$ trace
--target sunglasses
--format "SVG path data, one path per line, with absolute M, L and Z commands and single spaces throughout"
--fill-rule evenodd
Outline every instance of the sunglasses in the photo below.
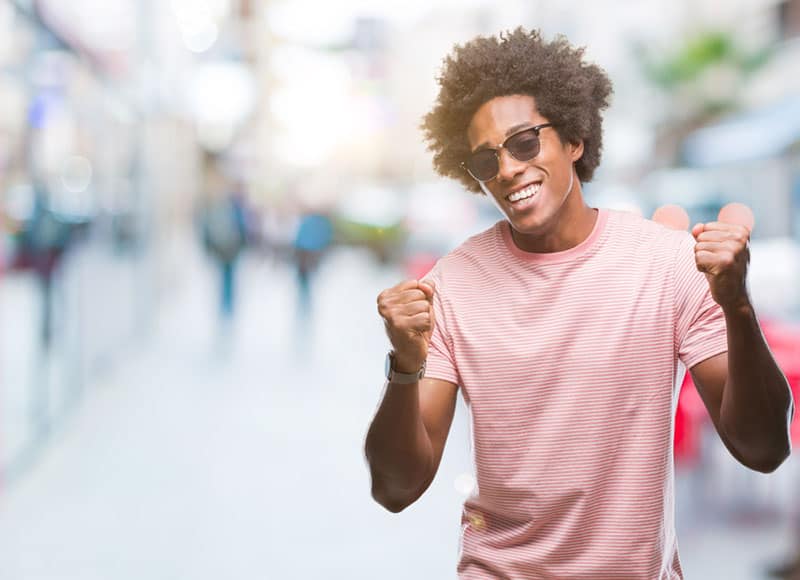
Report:
M 495 178 L 499 172 L 500 166 L 499 151 L 505 148 L 513 158 L 522 162 L 528 161 L 536 157 L 540 151 L 540 143 L 539 134 L 541 129 L 552 126 L 552 123 L 544 123 L 520 131 L 511 135 L 495 149 L 489 148 L 480 149 L 471 154 L 461 165 L 476 180 L 480 182 L 486 182 Z

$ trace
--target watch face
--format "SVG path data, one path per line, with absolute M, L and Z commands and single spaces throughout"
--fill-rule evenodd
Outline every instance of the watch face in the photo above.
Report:
M 401 373 L 393 371 L 394 354 L 392 350 L 386 355 L 385 369 L 386 379 L 397 384 L 411 384 L 416 382 L 424 376 L 426 361 L 423 361 L 422 367 L 415 373 Z

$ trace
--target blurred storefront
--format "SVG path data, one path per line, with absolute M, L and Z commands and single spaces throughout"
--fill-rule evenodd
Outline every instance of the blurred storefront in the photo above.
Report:
M 83 0 L 71 3 L 42 0 L 35 2 L 3 2 L 0 6 L 0 26 L 4 40 L 0 50 L 0 80 L 3 105 L 0 109 L 0 186 L 2 190 L 2 295 L 4 330 L 0 347 L 0 470 L 10 479 L 26 466 L 80 401 L 87 381 L 106 369 L 148 330 L 178 268 L 172 247 L 175 232 L 190 226 L 202 151 L 196 125 L 210 105 L 196 102 L 196 110 L 186 106 L 191 95 L 174 87 L 184 87 L 191 63 L 203 32 L 194 30 L 181 37 L 173 33 L 175 18 L 166 6 L 153 2 Z
M 0 25 L 6 43 L 0 57 L 0 76 L 5 101 L 0 113 L 3 137 L 0 182 L 3 193 L 3 266 L 2 289 L 4 330 L 0 347 L 0 415 L 3 419 L 0 440 L 0 465 L 6 477 L 12 477 L 80 399 L 85 379 L 113 357 L 121 344 L 134 334 L 147 296 L 144 253 L 146 231 L 142 195 L 141 137 L 136 105 L 114 79 L 124 79 L 129 70 L 130 46 L 135 41 L 136 13 L 121 14 L 111 29 L 98 27 L 98 20 L 72 18 L 59 2 L 7 3 L 0 5 Z M 132 12 L 136 5 L 117 2 L 91 8 Z

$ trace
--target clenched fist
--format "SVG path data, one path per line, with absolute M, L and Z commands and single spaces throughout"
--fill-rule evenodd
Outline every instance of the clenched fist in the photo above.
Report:
M 742 225 L 718 222 L 696 224 L 692 230 L 692 235 L 696 238 L 695 255 L 697 269 L 704 273 L 708 281 L 713 299 L 723 308 L 732 308 L 739 304 L 749 304 L 749 298 L 746 286 L 746 280 L 749 262 L 749 242 L 750 232 L 748 228 Z
M 746 281 L 749 262 L 749 238 L 755 222 L 752 210 L 744 204 L 734 202 L 728 204 L 721 209 L 716 222 L 699 223 L 690 230 L 696 241 L 695 248 L 695 258 L 697 269 L 705 274 L 714 300 L 723 308 L 731 308 L 749 303 Z M 673 229 L 685 230 L 689 223 L 689 217 L 685 210 L 678 206 L 670 205 L 659 207 L 653 215 L 653 220 Z
M 420 368 L 427 358 L 429 344 L 434 324 L 433 297 L 435 289 L 433 283 L 414 280 L 408 280 L 381 292 L 377 300 L 379 313 L 384 320 L 386 331 L 395 353 L 396 371 L 407 373 L 414 373 Z

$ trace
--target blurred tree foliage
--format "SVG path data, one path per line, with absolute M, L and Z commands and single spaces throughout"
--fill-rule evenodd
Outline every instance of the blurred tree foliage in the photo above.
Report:
M 662 160 L 670 162 L 675 160 L 680 144 L 687 135 L 697 128 L 712 122 L 723 114 L 732 112 L 739 108 L 743 91 L 750 76 L 760 70 L 772 57 L 774 50 L 773 46 L 755 47 L 745 42 L 734 32 L 715 30 L 706 30 L 689 37 L 673 50 L 668 51 L 640 45 L 634 47 L 634 53 L 648 82 L 667 97 L 667 105 L 657 137 L 657 149 Z
M 701 80 L 707 71 L 717 66 L 730 66 L 745 77 L 761 68 L 769 59 L 773 51 L 771 47 L 747 51 L 738 46 L 732 33 L 717 31 L 707 31 L 691 38 L 675 52 L 662 59 L 658 59 L 641 52 L 646 75 L 654 84 L 667 91 L 673 90 L 683 85 Z

